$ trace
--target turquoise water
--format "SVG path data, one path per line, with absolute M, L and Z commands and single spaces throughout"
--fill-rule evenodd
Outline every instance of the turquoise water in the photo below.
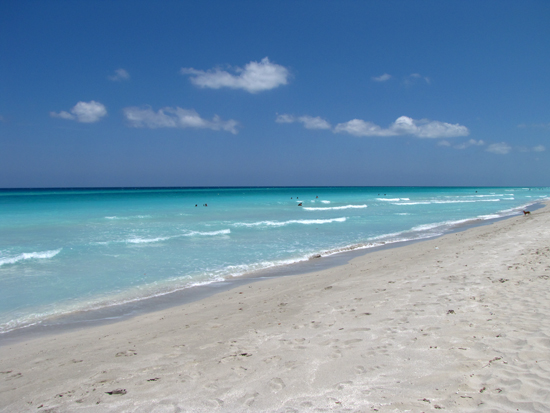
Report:
M 122 189 L 66 190 L 0 190 L 0 333 L 42 322 L 54 316 L 125 303 L 246 274 L 252 271 L 303 261 L 317 254 L 328 255 L 351 249 L 368 248 L 382 244 L 433 237 L 442 234 L 460 224 L 518 214 L 524 208 L 550 196 L 550 188 L 475 188 L 341 187 L 299 188 Z

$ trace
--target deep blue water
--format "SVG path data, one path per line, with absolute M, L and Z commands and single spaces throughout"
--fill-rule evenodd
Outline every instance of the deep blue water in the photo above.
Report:
M 437 236 L 460 224 L 512 215 L 550 195 L 549 188 L 320 187 L 310 188 L 293 188 L 107 189 L 75 190 L 0 190 L 0 333 L 42 322 L 54 316 L 86 309 L 103 308 L 245 274 L 255 270 L 306 260 L 315 254 L 327 255 L 354 248 L 367 248 L 382 244 Z

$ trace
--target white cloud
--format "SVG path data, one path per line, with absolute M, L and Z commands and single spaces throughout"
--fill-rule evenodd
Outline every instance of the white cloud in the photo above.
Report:
M 115 69 L 115 74 L 110 76 L 108 76 L 108 79 L 112 81 L 122 81 L 131 79 L 129 73 L 124 69 L 120 68 L 116 70 Z
M 50 112 L 50 116 L 64 119 L 75 120 L 79 122 L 86 123 L 93 123 L 99 121 L 103 117 L 107 115 L 107 111 L 104 105 L 93 100 L 89 102 L 79 102 L 72 108 L 70 112 L 62 111 L 58 113 L 54 112 Z
M 279 123 L 290 123 L 299 122 L 303 124 L 306 129 L 330 129 L 331 127 L 330 123 L 320 117 L 313 117 L 305 115 L 306 116 L 297 117 L 287 114 L 277 115 L 276 122 Z
M 296 119 L 294 116 L 286 114 L 282 114 L 277 116 L 276 121 L 278 123 L 292 123 L 296 121 Z
M 521 128 L 527 128 L 542 129 L 546 129 L 550 130 L 550 123 L 541 123 L 537 124 L 529 124 L 531 125 L 523 124 L 519 124 L 518 127 Z
M 394 136 L 398 134 L 389 129 L 383 129 L 373 123 L 364 121 L 359 119 L 354 119 L 344 123 L 337 124 L 334 130 L 335 133 L 346 132 L 352 135 L 357 136 Z
M 451 124 L 437 121 L 421 120 L 415 120 L 405 116 L 401 116 L 388 128 L 384 129 L 374 123 L 368 122 L 358 119 L 354 119 L 350 121 L 336 125 L 333 132 L 338 133 L 345 132 L 357 136 L 387 136 L 410 135 L 422 138 L 447 138 L 470 135 L 467 127 L 457 124 Z
M 436 144 L 439 146 L 443 146 L 447 147 L 451 146 L 451 143 L 449 141 L 445 140 L 441 140 Z
M 62 111 L 58 113 L 54 112 L 50 112 L 50 116 L 64 119 L 69 119 L 73 120 L 77 117 L 65 111 Z
M 329 123 L 325 120 L 319 117 L 303 116 L 297 119 L 303 123 L 305 128 L 308 129 L 330 129 L 331 127 L 330 123 Z
M 504 155 L 509 153 L 510 152 L 512 148 L 507 143 L 503 142 L 500 143 L 490 144 L 486 150 L 492 153 Z
M 428 84 L 432 83 L 429 77 L 423 76 L 418 73 L 414 73 L 404 78 L 403 83 L 408 86 L 415 84 L 418 80 L 423 80 Z
M 524 153 L 531 152 L 543 152 L 546 150 L 545 146 L 541 145 L 539 145 L 531 148 L 523 146 L 518 147 L 517 150 Z
M 244 69 L 238 67 L 233 70 L 238 74 L 234 74 L 218 69 L 204 71 L 191 68 L 182 68 L 180 72 L 185 75 L 193 75 L 190 79 L 192 83 L 200 87 L 218 89 L 224 87 L 228 87 L 234 89 L 243 89 L 251 93 L 255 93 L 266 90 L 269 90 L 288 83 L 289 71 L 283 66 L 270 62 L 267 56 L 259 62 L 253 61 L 245 65 Z
M 88 102 L 79 102 L 72 108 L 71 112 L 75 114 L 78 121 L 86 123 L 92 123 L 98 121 L 102 117 L 106 115 L 107 113 L 105 106 L 103 104 L 93 101 Z
M 156 112 L 149 107 L 142 108 L 136 107 L 127 107 L 122 110 L 130 126 L 140 128 L 144 127 L 153 129 L 158 128 L 190 128 L 209 129 L 218 131 L 221 130 L 231 132 L 233 135 L 238 133 L 237 128 L 238 122 L 234 120 L 223 121 L 219 116 L 215 115 L 212 120 L 207 120 L 200 117 L 198 113 L 194 110 L 183 109 L 178 107 L 175 108 L 167 107 L 161 109 Z
M 392 76 L 386 73 L 383 74 L 383 75 L 376 77 L 372 77 L 372 80 L 378 82 L 384 82 L 390 79 Z
M 485 145 L 485 142 L 482 140 L 477 141 L 473 139 L 470 139 L 470 140 L 454 146 L 457 149 L 465 149 L 471 146 L 481 146 Z

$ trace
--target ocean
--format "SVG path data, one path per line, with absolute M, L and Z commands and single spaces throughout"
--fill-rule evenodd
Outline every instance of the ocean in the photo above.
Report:
M 464 225 L 520 214 L 522 210 L 550 197 L 550 188 L 377 187 L 267 187 L 263 188 L 196 188 L 0 190 L 0 334 L 48 322 L 62 316 L 114 307 L 183 290 L 193 293 L 193 287 L 210 284 L 271 268 L 276 268 L 352 250 L 436 237 Z

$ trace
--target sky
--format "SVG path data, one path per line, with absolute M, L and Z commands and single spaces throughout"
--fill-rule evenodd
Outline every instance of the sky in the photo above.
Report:
M 410 0 L 350 1 L 346 0 L 182 1 L 62 1 L 3 0 L 0 4 L 0 188 L 83 187 L 235 186 L 550 186 L 550 1 L 544 0 Z

